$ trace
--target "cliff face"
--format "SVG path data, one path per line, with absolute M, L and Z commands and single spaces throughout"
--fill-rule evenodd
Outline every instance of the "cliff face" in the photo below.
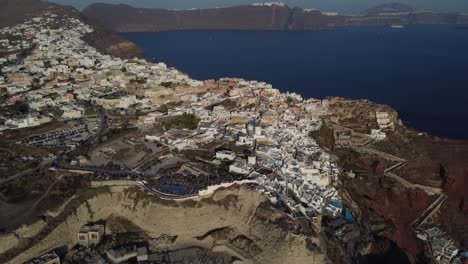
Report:
M 398 247 L 415 256 L 421 253 L 422 248 L 411 228 L 412 221 L 418 217 L 436 198 L 427 194 L 423 191 L 407 188 L 384 176 L 385 161 L 371 156 L 360 153 L 354 153 L 344 152 L 339 158 L 346 159 L 354 165 L 345 166 L 347 170 L 352 169 L 359 172 L 359 176 L 354 179 L 342 178 L 343 182 L 342 191 L 347 193 L 352 200 L 359 205 L 360 221 L 362 224 L 372 230 L 374 235 L 383 236 L 395 242 Z
M 443 229 L 463 247 L 468 247 L 468 203 L 466 202 L 468 198 L 468 165 L 467 161 L 468 153 L 468 142 L 427 137 L 422 137 L 415 138 L 411 137 L 409 147 L 412 147 L 416 153 L 411 158 L 408 168 L 403 169 L 401 174 L 412 181 L 427 185 L 436 186 L 443 189 L 444 193 L 448 196 L 447 200 L 442 204 L 436 223 L 441 225 Z M 423 156 L 424 159 L 419 158 L 415 155 Z
M 89 222 L 104 219 L 112 219 L 116 217 L 126 219 L 146 233 L 150 240 L 159 238 L 163 236 L 176 237 L 175 241 L 169 248 L 180 248 L 188 246 L 200 246 L 227 251 L 246 261 L 258 263 L 323 263 L 326 259 L 315 244 L 319 241 L 299 235 L 293 235 L 287 228 L 289 220 L 284 218 L 282 214 L 271 207 L 264 196 L 245 187 L 236 186 L 229 189 L 220 190 L 211 196 L 198 200 L 190 200 L 182 202 L 172 202 L 160 200 L 154 196 L 150 196 L 136 187 L 124 191 L 116 190 L 101 194 L 85 202 L 61 222 L 56 224 L 48 233 L 30 248 L 21 248 L 21 242 L 14 247 L 5 239 L 0 240 L 0 248 L 10 248 L 6 255 L 10 256 L 9 261 L 1 259 L 7 263 L 20 263 L 53 248 L 66 245 L 71 246 L 77 243 L 76 236 L 81 226 Z M 43 223 L 35 228 L 44 228 Z M 37 231 L 32 232 L 32 240 Z
M 125 5 L 99 4 L 93 4 L 84 10 L 83 13 L 89 23 L 117 32 L 144 32 L 178 30 L 201 30 L 205 29 L 226 30 L 283 30 L 288 22 L 290 11 L 289 7 L 274 6 L 270 7 L 266 6 L 241 6 L 229 8 L 198 9 L 190 10 L 178 10 L 156 9 L 135 8 Z
M 445 13 L 431 12 L 427 12 L 417 12 L 408 14 L 396 15 L 371 15 L 352 17 L 344 17 L 344 21 L 343 24 L 349 26 L 372 25 L 413 25 L 422 24 L 420 25 L 429 24 L 462 24 L 463 15 L 455 13 Z
M 290 8 L 286 6 L 242 6 L 223 8 L 186 10 L 176 10 L 141 8 L 135 8 L 125 5 L 99 4 L 94 4 L 84 9 L 83 14 L 89 23 L 117 32 L 148 32 L 182 30 L 317 30 L 326 28 L 330 26 L 342 23 L 345 20 L 340 16 L 333 17 L 324 15 L 318 11 L 308 11 L 298 8 Z
M 147 8 L 136 8 L 126 5 L 100 4 L 92 4 L 82 12 L 88 23 L 98 26 L 110 31 L 119 32 L 149 32 L 183 30 L 289 30 L 293 31 L 312 30 L 319 30 L 337 26 L 370 25 L 413 24 L 452 24 L 461 23 L 463 15 L 454 13 L 422 12 L 415 12 L 407 14 L 397 14 L 383 15 L 372 12 L 362 16 L 345 16 L 341 15 L 333 16 L 324 15 L 319 11 L 311 11 L 298 8 L 291 8 L 287 6 L 240 6 L 223 8 L 178 10 Z

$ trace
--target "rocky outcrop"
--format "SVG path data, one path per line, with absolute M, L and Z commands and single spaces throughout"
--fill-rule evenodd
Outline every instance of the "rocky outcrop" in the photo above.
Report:
M 10 249 L 10 253 L 15 250 L 18 254 L 5 263 L 20 263 L 30 258 L 43 253 L 56 247 L 71 246 L 77 243 L 76 235 L 81 226 L 89 222 L 104 219 L 113 219 L 117 217 L 125 219 L 146 233 L 150 239 L 160 240 L 168 236 L 173 249 L 191 246 L 200 246 L 219 249 L 226 248 L 233 252 L 242 259 L 254 261 L 256 263 L 324 263 L 325 257 L 317 247 L 310 247 L 310 244 L 319 244 L 318 239 L 293 234 L 284 223 L 289 221 L 282 213 L 275 210 L 264 196 L 246 187 L 235 186 L 228 189 L 219 190 L 211 196 L 201 199 L 178 202 L 161 200 L 157 197 L 151 196 L 137 187 L 123 190 L 120 189 L 101 194 L 88 200 L 76 209 L 74 213 L 69 215 L 45 236 L 28 249 L 22 249 L 20 244 Z M 8 241 L 1 239 L 0 246 L 5 248 Z
M 135 57 L 139 58 L 143 58 L 144 54 L 142 49 L 132 42 L 125 39 L 116 34 L 110 32 L 96 27 L 93 32 L 85 36 L 85 40 L 92 46 L 102 53 L 117 57 L 124 59 L 130 59 Z

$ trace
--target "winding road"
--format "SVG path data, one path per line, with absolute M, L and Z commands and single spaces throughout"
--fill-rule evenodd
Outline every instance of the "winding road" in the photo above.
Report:
M 401 177 L 392 171 L 405 167 L 408 163 L 408 161 L 404 159 L 388 153 L 378 150 L 374 149 L 370 147 L 375 141 L 374 139 L 372 142 L 368 142 L 362 145 L 352 147 L 357 151 L 363 153 L 373 154 L 378 156 L 384 159 L 392 161 L 396 161 L 397 163 L 389 167 L 384 170 L 384 176 L 390 178 L 394 180 L 403 186 L 410 189 L 414 189 L 421 190 L 425 192 L 429 195 L 438 195 L 439 197 L 430 205 L 426 209 L 419 217 L 412 222 L 411 226 L 414 228 L 418 228 L 429 218 L 433 215 L 437 213 L 441 206 L 445 201 L 447 199 L 447 195 L 443 193 L 443 189 L 439 188 L 417 184 L 411 182 Z M 343 129 L 348 130 L 365 137 L 369 136 L 354 131 L 351 129 L 335 124 L 333 125 Z

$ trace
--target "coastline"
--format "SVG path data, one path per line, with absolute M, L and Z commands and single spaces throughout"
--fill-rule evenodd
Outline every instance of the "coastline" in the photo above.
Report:
M 386 26 L 355 26 L 330 29 L 324 33 L 308 32 L 258 31 L 188 31 L 128 33 L 119 35 L 134 42 L 143 50 L 148 61 L 154 62 L 163 61 L 196 79 L 219 79 L 227 76 L 248 79 L 254 79 L 272 84 L 283 92 L 291 91 L 296 92 L 308 98 L 314 98 L 323 99 L 335 96 L 357 100 L 368 99 L 376 103 L 389 105 L 400 113 L 403 122 L 410 128 L 439 137 L 460 140 L 468 140 L 468 131 L 456 120 L 468 117 L 468 113 L 460 112 L 456 110 L 461 107 L 462 96 L 452 99 L 431 95 L 430 91 L 425 94 L 418 95 L 418 91 L 428 83 L 415 83 L 417 88 L 408 97 L 407 93 L 411 88 L 401 89 L 393 92 L 389 84 L 380 82 L 383 86 L 375 86 L 382 91 L 371 89 L 370 84 L 376 79 L 371 76 L 371 81 L 366 82 L 364 73 L 355 72 L 356 77 L 350 75 L 343 78 L 361 80 L 361 85 L 357 91 L 341 88 L 347 85 L 345 81 L 325 81 L 324 77 L 312 77 L 304 72 L 306 68 L 313 67 L 310 71 L 332 77 L 333 72 L 316 67 L 305 59 L 301 60 L 292 70 L 282 68 L 280 61 L 286 59 L 292 63 L 301 54 L 272 55 L 273 59 L 268 59 L 268 64 L 254 58 L 259 55 L 263 58 L 269 52 L 277 52 L 282 50 L 281 46 L 292 33 L 296 42 L 303 41 L 326 41 L 327 37 L 331 40 L 347 33 L 349 40 L 353 35 L 370 38 L 379 38 L 380 29 L 389 34 L 411 34 L 418 31 L 429 32 L 442 30 L 452 30 L 450 26 L 445 25 L 435 26 L 423 25 L 406 28 L 398 31 Z M 255 54 L 248 51 L 238 52 L 233 48 L 227 48 L 229 54 L 234 53 L 233 58 L 218 52 L 215 47 L 213 51 L 207 50 L 213 45 L 223 45 L 230 41 L 238 42 L 246 41 L 252 44 L 253 49 L 260 48 L 261 40 L 256 36 L 257 32 L 270 41 L 279 43 L 274 46 L 269 46 Z M 204 48 L 188 47 L 185 51 L 182 45 L 173 46 L 165 43 L 171 41 L 194 41 L 203 43 Z M 442 114 L 435 115 L 432 110 L 431 102 L 444 98 L 445 109 Z M 396 77 L 395 82 L 388 81 L 395 86 L 406 82 L 407 74 Z M 264 71 L 283 71 L 280 78 L 278 74 L 265 74 Z M 437 87 L 444 85 L 439 80 L 431 89 L 441 90 Z M 197 65 L 182 58 L 191 55 L 191 61 L 199 61 Z M 325 64 L 328 68 L 333 66 L 331 61 L 324 60 Z M 242 64 L 259 65 L 250 67 L 248 71 Z M 218 64 L 212 72 L 211 67 L 203 65 L 213 65 Z M 308 34 L 316 37 L 307 38 L 301 37 Z M 261 72 L 257 72 L 257 68 L 265 67 Z M 379 49 L 388 49 L 389 47 L 383 46 Z M 294 76 L 293 71 L 301 71 Z M 372 70 L 374 67 L 368 67 L 364 69 Z M 324 50 L 327 55 L 332 51 Z M 232 33 L 234 37 L 225 37 Z M 169 47 L 175 51 L 168 52 Z M 347 69 L 340 67 L 337 71 Z M 153 48 L 152 41 L 157 43 Z M 386 36 L 390 41 L 394 38 Z M 234 72 L 228 76 L 226 72 Z M 388 70 L 394 69 L 387 65 Z M 330 39 L 330 35 L 337 36 Z M 293 47 L 299 46 L 293 43 Z M 367 64 L 373 61 L 369 60 Z

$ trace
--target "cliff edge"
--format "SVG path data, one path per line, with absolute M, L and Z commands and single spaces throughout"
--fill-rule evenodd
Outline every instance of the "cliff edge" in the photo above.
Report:
M 15 236 L 21 241 L 15 245 L 6 239 L 1 239 L 0 248 L 7 249 L 0 257 L 0 263 L 20 263 L 56 247 L 65 246 L 71 246 L 77 243 L 77 233 L 84 224 L 94 221 L 119 218 L 126 219 L 146 233 L 150 241 L 163 236 L 176 237 L 175 241 L 168 247 L 174 249 L 192 246 L 201 246 L 218 250 L 227 250 L 238 258 L 248 263 L 252 261 L 256 263 L 324 263 L 326 259 L 317 245 L 320 239 L 293 234 L 288 227 L 288 219 L 280 212 L 271 207 L 270 203 L 263 195 L 252 190 L 245 186 L 234 186 L 228 189 L 220 189 L 211 196 L 194 200 L 188 200 L 179 202 L 162 200 L 154 196 L 149 195 L 138 187 L 109 189 L 85 201 L 60 221 L 50 219 L 47 223 L 33 224 L 28 228 L 23 226 L 20 230 L 29 230 L 29 232 L 14 232 Z M 21 240 L 32 240 L 38 241 L 29 247 Z M 50 230 L 40 237 L 41 230 Z M 106 230 L 111 233 L 116 231 Z

